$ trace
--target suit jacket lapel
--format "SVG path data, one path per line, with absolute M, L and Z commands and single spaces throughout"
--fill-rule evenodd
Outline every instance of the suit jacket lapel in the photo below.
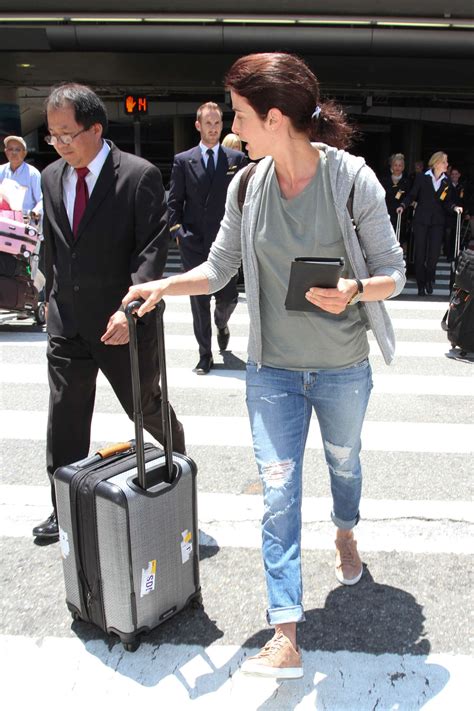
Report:
M 54 177 L 53 178 L 53 184 L 55 183 L 56 189 L 51 191 L 51 199 L 54 213 L 57 217 L 58 223 L 64 235 L 69 242 L 73 242 L 73 236 L 71 227 L 69 221 L 64 203 L 63 190 L 63 177 L 68 165 L 63 159 L 57 163 Z
M 111 143 L 111 150 L 108 155 L 101 170 L 88 202 L 82 219 L 80 223 L 76 239 L 76 243 L 85 232 L 88 224 L 93 217 L 97 212 L 101 204 L 112 187 L 116 179 L 116 175 L 120 164 L 120 151 Z
M 438 189 L 436 192 L 437 196 L 439 199 L 443 199 L 442 196 L 443 192 L 444 192 L 448 185 L 448 181 L 445 175 L 442 179 Z
M 228 157 L 227 155 L 221 146 L 219 146 L 217 163 L 215 177 L 218 180 L 223 180 L 226 176 L 229 165 Z
M 202 159 L 201 152 L 199 145 L 192 149 L 191 157 L 188 160 L 190 169 L 196 177 L 199 185 L 205 185 L 207 190 L 210 185 L 210 182 Z

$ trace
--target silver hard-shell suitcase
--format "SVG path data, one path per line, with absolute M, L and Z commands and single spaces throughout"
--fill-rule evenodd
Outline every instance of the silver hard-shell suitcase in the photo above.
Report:
M 164 450 L 149 444 L 143 446 L 143 430 L 140 397 L 136 327 L 133 311 L 140 305 L 135 302 L 126 308 L 130 329 L 130 348 L 134 399 L 135 441 L 113 446 L 84 460 L 58 469 L 54 474 L 61 550 L 66 591 L 66 602 L 74 618 L 94 623 L 108 633 L 118 635 L 127 650 L 133 651 L 138 647 L 140 635 L 149 631 L 191 603 L 200 604 L 198 531 L 196 495 L 196 464 L 186 456 L 172 452 L 171 433 L 167 390 L 162 318 L 164 303 L 160 302 L 157 308 L 158 339 L 160 360 L 164 441 Z

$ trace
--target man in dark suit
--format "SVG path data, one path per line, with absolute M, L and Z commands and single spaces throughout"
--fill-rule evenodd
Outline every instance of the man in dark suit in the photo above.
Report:
M 238 170 L 248 162 L 242 152 L 222 147 L 219 142 L 223 126 L 222 111 L 218 105 L 212 102 L 208 102 L 198 107 L 195 127 L 202 137 L 199 145 L 175 156 L 171 176 L 168 204 L 171 230 L 175 232 L 184 269 L 189 270 L 205 261 L 218 231 L 224 212 L 228 185 Z M 193 371 L 200 375 L 207 374 L 213 365 L 211 342 L 212 337 L 210 295 L 190 296 L 194 333 L 199 346 L 199 361 Z M 214 294 L 215 300 L 214 321 L 216 325 L 218 345 L 221 351 L 227 348 L 230 336 L 228 321 L 238 302 L 237 274 L 223 289 Z
M 161 277 L 164 268 L 169 242 L 165 196 L 160 171 L 144 159 L 122 152 L 102 137 L 108 127 L 105 106 L 93 91 L 83 85 L 67 84 L 53 89 L 46 103 L 48 130 L 47 142 L 54 146 L 61 158 L 46 168 L 42 175 L 45 214 L 46 280 L 48 346 L 47 351 L 50 398 L 47 432 L 47 469 L 51 484 L 54 471 L 60 466 L 85 458 L 89 453 L 91 427 L 98 371 L 104 373 L 129 417 L 133 416 L 127 320 L 121 309 L 121 298 L 131 284 Z M 146 428 L 159 442 L 163 439 L 155 322 L 153 318 L 137 324 L 144 422 Z M 55 510 L 49 518 L 33 529 L 33 536 L 52 539 L 59 537 Z M 171 410 L 173 446 L 176 451 L 185 452 L 183 428 Z M 51 498 L 55 509 L 54 486 Z

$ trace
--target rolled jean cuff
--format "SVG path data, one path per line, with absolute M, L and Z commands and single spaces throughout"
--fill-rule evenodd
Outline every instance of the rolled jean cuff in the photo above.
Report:
M 360 514 L 358 513 L 355 519 L 353 519 L 350 521 L 345 521 L 339 518 L 331 511 L 331 518 L 336 527 L 343 530 L 350 530 L 355 527 L 358 523 L 360 519 Z
M 268 609 L 266 615 L 268 624 L 272 626 L 287 623 L 296 623 L 305 621 L 305 616 L 303 608 L 300 604 L 295 606 L 279 608 Z

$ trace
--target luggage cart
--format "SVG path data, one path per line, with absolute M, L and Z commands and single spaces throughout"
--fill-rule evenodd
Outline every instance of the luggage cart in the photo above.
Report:
M 46 307 L 43 296 L 45 279 L 39 268 L 40 253 L 43 240 L 40 221 L 30 213 L 0 211 L 0 254 L 12 267 L 13 273 L 0 274 L 0 325 L 15 320 L 33 318 L 36 325 L 44 326 L 46 320 Z

